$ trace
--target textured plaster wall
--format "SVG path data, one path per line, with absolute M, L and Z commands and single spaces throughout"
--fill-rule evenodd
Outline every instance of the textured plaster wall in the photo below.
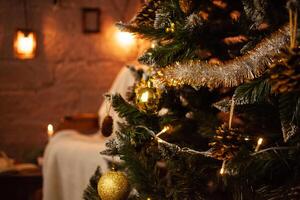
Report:
M 27 0 L 29 27 L 36 31 L 38 35 L 38 56 L 31 60 L 19 60 L 13 57 L 12 43 L 15 30 L 24 27 L 24 21 L 23 0 L 0 0 L 0 150 L 6 151 L 9 155 L 22 161 L 27 159 L 33 153 L 44 146 L 47 140 L 46 127 L 48 123 L 58 123 L 59 119 L 66 115 L 81 112 L 96 112 L 102 101 L 102 95 L 106 92 L 120 68 L 134 60 L 137 54 L 135 49 L 125 49 L 118 46 L 113 38 L 114 29 L 113 24 L 117 21 L 130 19 L 139 6 L 139 0 L 114 0 L 115 6 L 112 0 L 59 0 L 58 6 L 53 4 L 54 0 Z M 101 32 L 96 34 L 83 34 L 81 28 L 81 7 L 99 7 L 101 11 Z M 129 7 L 124 5 L 129 1 Z

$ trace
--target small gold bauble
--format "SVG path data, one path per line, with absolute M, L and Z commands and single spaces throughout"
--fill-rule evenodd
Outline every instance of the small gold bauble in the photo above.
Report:
M 125 174 L 121 172 L 111 171 L 109 171 L 100 177 L 98 184 L 98 188 L 97 186 L 99 197 L 100 195 L 101 200 L 123 200 L 127 199 L 128 195 L 129 195 L 130 189 L 129 183 Z
M 175 32 L 175 23 L 172 22 L 170 25 L 170 27 L 168 27 L 164 30 L 168 33 L 170 32 L 173 33 Z
M 154 112 L 158 109 L 160 101 L 160 93 L 154 88 L 146 86 L 139 86 L 141 87 L 137 87 L 135 91 L 136 95 L 136 104 L 138 108 L 139 109 L 146 112 L 147 111 Z

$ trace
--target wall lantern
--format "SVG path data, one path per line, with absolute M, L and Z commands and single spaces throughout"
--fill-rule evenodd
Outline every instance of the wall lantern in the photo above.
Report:
M 15 32 L 13 43 L 13 47 L 14 55 L 16 58 L 23 59 L 31 59 L 35 57 L 37 48 L 37 33 L 28 28 L 28 21 L 27 0 L 23 0 L 24 18 L 25 28 L 19 29 Z
M 30 30 L 20 29 L 19 28 L 16 32 L 14 40 L 14 53 L 17 58 L 22 59 L 30 59 L 34 58 L 36 54 L 37 44 L 37 38 L 36 33 Z
M 125 32 L 124 32 L 117 30 L 115 35 L 116 37 L 116 39 L 119 45 L 123 47 L 127 48 L 135 44 L 136 42 L 135 38 L 131 33 Z

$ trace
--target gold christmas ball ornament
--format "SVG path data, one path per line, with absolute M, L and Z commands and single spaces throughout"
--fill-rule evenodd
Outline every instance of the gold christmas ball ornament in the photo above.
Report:
M 128 196 L 130 191 L 130 186 L 127 178 L 125 174 L 121 172 L 113 171 L 109 171 L 100 177 L 97 187 L 99 196 L 100 196 L 101 200 L 123 200 L 127 199 Z
M 160 98 L 161 94 L 160 94 L 159 90 L 151 86 L 152 85 L 143 81 L 139 84 L 138 84 L 135 90 L 136 96 L 136 106 L 137 106 L 139 110 L 146 112 L 156 112 L 159 108 L 160 102 Z

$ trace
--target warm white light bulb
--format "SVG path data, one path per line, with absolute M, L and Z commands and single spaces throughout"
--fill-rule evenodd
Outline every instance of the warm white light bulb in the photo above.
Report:
M 156 42 L 152 42 L 151 44 L 151 48 L 155 48 L 157 45 L 157 43 Z
M 133 35 L 130 33 L 118 31 L 116 33 L 116 38 L 118 42 L 121 46 L 127 47 L 133 45 L 135 43 L 135 39 Z
M 27 35 L 29 36 L 20 37 L 18 41 L 19 45 L 19 48 L 18 49 L 20 53 L 27 53 L 32 51 L 33 49 L 34 44 L 33 39 L 33 35 L 31 34 Z
M 162 131 L 162 132 L 166 132 L 171 128 L 169 126 L 164 126 L 164 127 Z
M 166 132 L 170 130 L 170 126 L 166 125 L 168 126 L 164 126 L 164 127 L 156 136 L 158 137 Z
M 224 160 L 223 159 L 222 166 L 219 172 L 221 174 L 219 175 L 224 175 L 225 173 L 226 160 Z
M 222 168 L 220 170 L 220 174 L 223 175 L 225 170 L 226 169 Z
M 257 152 L 258 151 L 260 147 L 263 142 L 263 138 L 259 138 L 257 142 L 257 147 L 256 145 L 255 152 Z
M 148 102 L 149 97 L 149 93 L 150 92 L 146 91 L 143 93 L 142 94 L 140 98 L 140 101 L 144 103 Z

